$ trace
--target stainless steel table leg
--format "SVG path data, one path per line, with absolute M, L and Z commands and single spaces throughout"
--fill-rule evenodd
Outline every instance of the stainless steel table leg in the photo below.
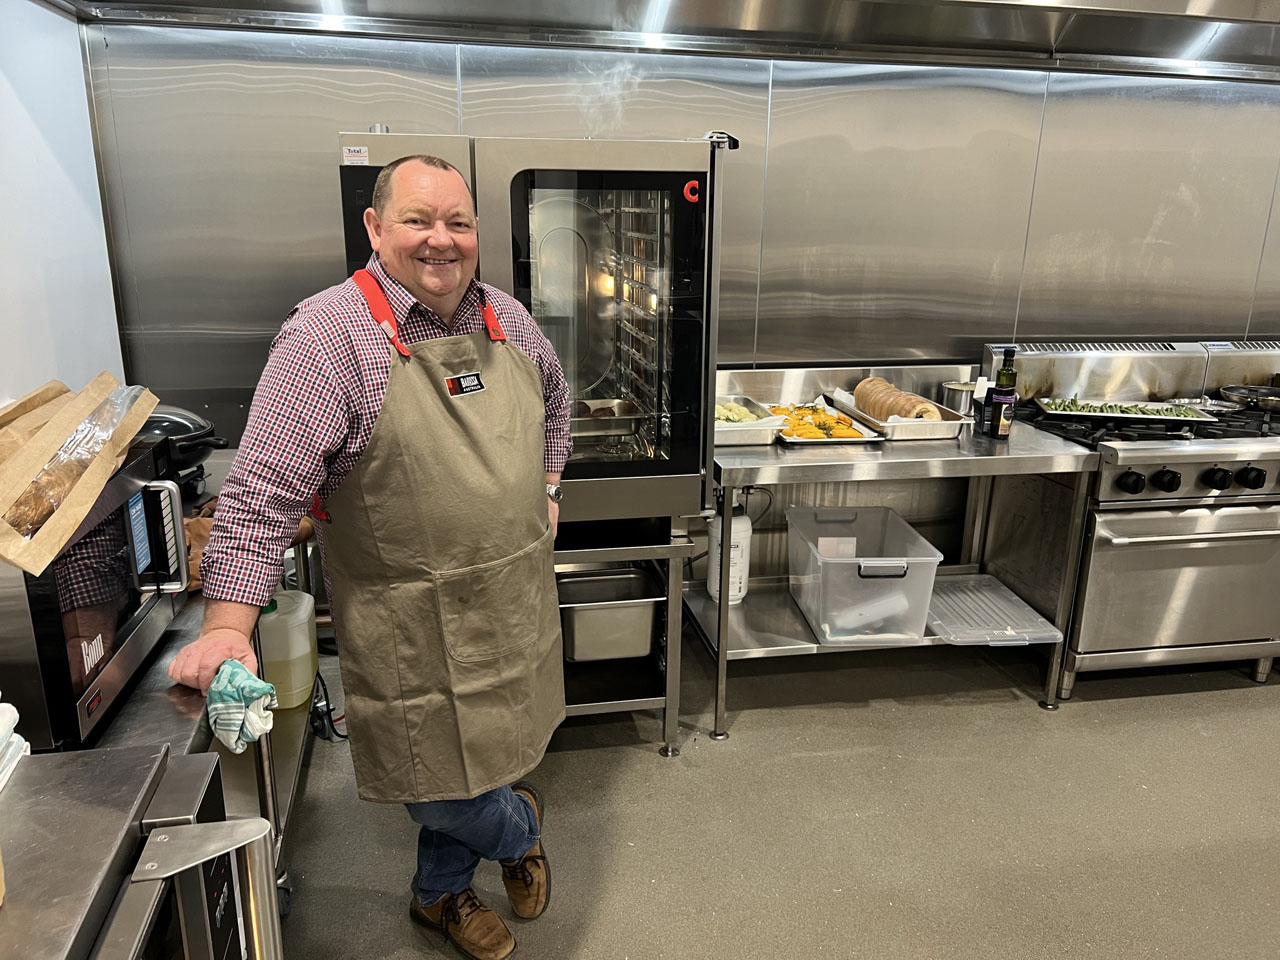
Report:
M 1048 710 L 1057 710 L 1058 690 L 1059 682 L 1064 654 L 1065 640 L 1054 645 L 1051 655 L 1045 683 L 1045 698 L 1040 702 L 1040 706 Z
M 309 544 L 309 540 L 294 546 L 295 570 L 298 590 L 305 593 L 311 594 Z
M 1069 548 L 1053 624 L 1063 633 L 1064 640 L 1056 645 L 1052 653 L 1045 684 L 1045 698 L 1039 705 L 1046 710 L 1058 710 L 1058 699 L 1070 699 L 1077 671 L 1064 668 L 1066 644 L 1070 642 L 1070 632 L 1076 595 L 1083 535 L 1087 514 L 1090 474 L 1079 473 L 1075 476 L 1071 515 L 1066 542 Z
M 1074 684 L 1077 676 L 1077 671 L 1069 669 L 1062 671 L 1059 689 L 1059 697 L 1063 700 L 1069 700 L 1072 696 Z
M 681 665 L 682 626 L 683 558 L 672 557 L 667 559 L 668 595 L 665 671 L 666 689 L 663 716 L 663 731 L 664 743 L 659 752 L 663 757 L 675 757 L 679 755 L 678 736 Z
M 257 762 L 257 783 L 261 816 L 271 825 L 271 837 L 276 854 L 277 861 L 283 843 L 276 790 L 271 748 L 271 733 L 262 734 L 256 743 L 249 747 L 254 751 Z M 251 638 L 253 649 L 258 661 L 258 676 L 263 677 L 263 655 L 259 630 L 255 624 Z
M 1254 675 L 1253 679 L 1259 683 L 1265 683 L 1272 669 L 1273 661 L 1273 657 L 1265 657 L 1256 659 Z
M 730 567 L 732 542 L 732 509 L 735 490 L 731 487 L 721 487 L 720 519 L 721 541 L 720 547 L 717 616 L 717 670 L 714 723 L 710 737 L 714 740 L 728 739 L 727 722 L 727 665 L 730 640 L 729 605 Z
M 245 925 L 248 936 L 247 952 L 249 960 L 280 960 L 284 957 L 279 915 L 279 904 L 276 883 L 275 849 L 270 833 L 249 844 L 239 852 L 238 861 Z

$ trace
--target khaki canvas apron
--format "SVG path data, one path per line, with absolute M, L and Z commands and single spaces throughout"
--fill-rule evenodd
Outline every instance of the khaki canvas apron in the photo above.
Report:
M 331 520 L 323 536 L 332 589 L 349 735 L 360 797 L 377 802 L 414 802 L 469 798 L 521 778 L 539 763 L 551 734 L 564 717 L 562 653 L 544 468 L 544 403 L 539 368 L 507 340 L 490 305 L 482 300 L 488 332 L 430 340 L 406 346 L 399 341 L 391 308 L 373 276 L 359 270 L 354 278 L 391 340 L 392 362 L 385 399 L 363 456 L 324 507 Z

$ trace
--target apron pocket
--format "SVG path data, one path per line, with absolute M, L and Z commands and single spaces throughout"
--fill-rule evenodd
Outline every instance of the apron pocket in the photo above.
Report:
M 523 648 L 538 639 L 544 620 L 542 613 L 546 592 L 555 592 L 554 565 L 551 547 L 552 534 L 549 528 L 536 542 L 507 558 L 480 565 L 435 573 L 433 577 L 437 591 L 442 635 L 449 656 L 457 662 L 472 663 L 497 659 Z

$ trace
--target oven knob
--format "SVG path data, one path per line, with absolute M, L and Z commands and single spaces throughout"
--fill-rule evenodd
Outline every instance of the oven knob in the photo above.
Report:
M 1221 491 L 1227 490 L 1233 484 L 1233 476 L 1230 470 L 1220 467 L 1216 467 L 1208 470 L 1204 473 L 1202 478 L 1204 483 L 1211 488 Z
M 1267 473 L 1265 469 L 1249 466 L 1238 471 L 1235 478 L 1237 483 L 1246 488 L 1254 490 L 1259 489 L 1265 485 L 1267 478 Z
M 1116 486 L 1125 493 L 1134 494 L 1142 493 L 1146 486 L 1147 481 L 1145 476 L 1133 470 L 1128 470 L 1117 477 L 1116 482 Z
M 1158 471 L 1151 476 L 1151 482 L 1157 489 L 1167 493 L 1172 493 L 1178 490 L 1181 486 L 1182 478 L 1179 472 L 1165 468 Z

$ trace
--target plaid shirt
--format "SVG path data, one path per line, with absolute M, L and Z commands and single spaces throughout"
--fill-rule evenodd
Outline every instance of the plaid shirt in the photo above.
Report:
M 391 344 L 386 334 L 373 320 L 358 286 L 350 279 L 295 306 L 275 340 L 255 394 L 235 463 L 221 491 L 211 535 L 200 568 L 206 597 L 259 605 L 267 604 L 282 579 L 282 557 L 315 495 L 327 501 L 357 464 L 366 446 L 384 400 L 391 368 Z M 523 305 L 510 296 L 484 284 L 484 293 L 512 342 L 536 363 L 541 373 L 546 414 L 545 471 L 560 473 L 571 451 L 568 389 L 558 357 Z M 366 267 L 384 288 L 404 343 L 484 331 L 478 282 L 472 280 L 449 327 L 387 273 L 376 253 Z
M 126 506 L 86 533 L 70 546 L 52 564 L 60 611 L 64 614 L 74 610 L 119 601 L 127 594 L 132 585 L 124 524 L 128 521 L 128 510 Z

